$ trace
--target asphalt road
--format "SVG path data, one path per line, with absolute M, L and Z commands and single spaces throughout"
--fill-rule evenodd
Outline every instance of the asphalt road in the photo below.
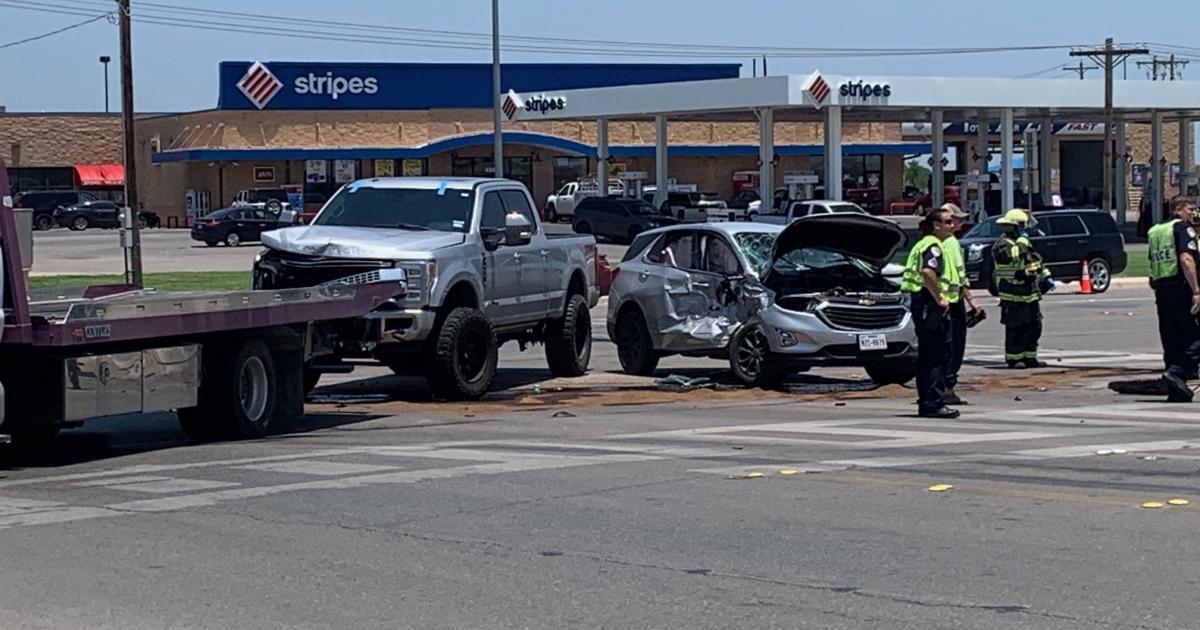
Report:
M 305 422 L 264 441 L 197 446 L 186 443 L 170 415 L 100 421 L 64 433 L 46 449 L 7 452 L 10 468 L 0 473 L 0 628 L 630 628 L 1194 628 L 1200 613 L 1195 565 L 1197 505 L 1140 509 L 1143 500 L 1196 500 L 1200 411 L 1151 398 L 1115 396 L 1103 387 L 1114 376 L 1137 376 L 1158 366 L 1152 304 L 1143 288 L 1128 288 L 1099 297 L 1056 295 L 1047 300 L 1045 352 L 1052 369 L 1017 373 L 999 369 L 999 326 L 994 315 L 972 334 L 964 417 L 951 423 L 915 419 L 911 389 L 873 389 L 856 370 L 813 370 L 784 393 L 723 389 L 671 394 L 616 372 L 613 348 L 598 334 L 592 375 L 573 381 L 550 381 L 540 352 L 504 348 L 501 392 L 480 404 L 430 404 L 420 383 L 371 370 L 323 381 Z M 721 377 L 719 362 L 674 358 L 661 371 Z M 927 490 L 938 482 L 954 486 L 944 493 Z

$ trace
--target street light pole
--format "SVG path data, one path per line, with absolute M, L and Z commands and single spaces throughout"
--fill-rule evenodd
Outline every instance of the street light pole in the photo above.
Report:
M 499 23 L 499 0 L 492 0 L 492 50 L 493 54 L 492 67 L 492 83 L 494 138 L 493 165 L 495 178 L 504 178 L 501 108 L 500 100 L 501 82 Z
M 109 98 L 109 80 L 108 65 L 111 60 L 111 57 L 107 55 L 103 55 L 99 57 L 99 61 L 103 64 L 104 71 L 105 105 L 105 113 L 110 113 Z

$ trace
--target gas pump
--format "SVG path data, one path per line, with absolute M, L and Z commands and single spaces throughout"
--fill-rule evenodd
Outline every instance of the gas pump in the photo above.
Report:
M 813 186 L 818 183 L 818 176 L 812 171 L 792 171 L 784 174 L 784 182 L 787 187 L 787 201 L 800 200 L 807 200 L 813 198 Z M 802 197 L 797 195 L 800 192 L 804 193 Z M 787 205 L 785 202 L 785 209 Z
M 959 187 L 959 198 L 964 204 L 963 208 L 972 218 L 973 222 L 978 223 L 986 219 L 987 215 L 986 208 L 986 196 L 990 188 L 991 176 L 987 173 L 981 173 L 977 170 L 972 170 L 969 174 L 956 176 L 955 182 Z M 972 184 L 974 184 L 975 197 L 971 197 L 970 192 Z
M 648 177 L 647 172 L 641 171 L 622 171 L 617 174 L 617 178 L 624 183 L 622 192 L 622 196 L 628 198 L 641 199 L 643 195 L 643 187 L 644 183 Z

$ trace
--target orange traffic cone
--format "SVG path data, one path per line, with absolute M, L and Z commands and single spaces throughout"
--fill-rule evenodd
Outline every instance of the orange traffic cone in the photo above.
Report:
M 1082 273 L 1080 283 L 1080 294 L 1092 294 L 1093 292 L 1090 278 L 1089 267 L 1089 261 L 1085 259 L 1082 264 Z

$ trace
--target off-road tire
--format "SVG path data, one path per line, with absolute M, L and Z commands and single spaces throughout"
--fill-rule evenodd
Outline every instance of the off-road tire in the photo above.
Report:
M 450 311 L 435 332 L 426 342 L 424 359 L 426 381 L 435 398 L 441 400 L 475 400 L 483 396 L 489 389 L 494 379 L 498 360 L 498 346 L 492 325 L 480 310 L 460 306 Z M 480 353 L 473 357 L 468 357 L 465 353 Z
M 556 377 L 577 377 L 585 374 L 589 366 L 592 347 L 592 327 L 587 300 L 583 295 L 575 294 L 568 299 L 563 317 L 549 320 L 546 332 L 546 356 L 549 369 Z

